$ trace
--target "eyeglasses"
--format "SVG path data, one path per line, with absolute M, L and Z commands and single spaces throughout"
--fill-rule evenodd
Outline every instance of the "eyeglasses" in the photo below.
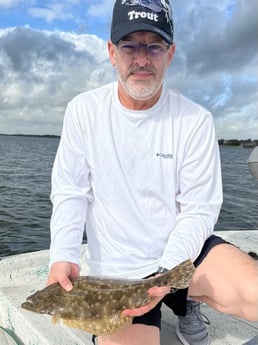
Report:
M 170 47 L 168 44 L 166 45 L 158 43 L 142 44 L 137 42 L 125 41 L 120 41 L 118 44 L 118 49 L 121 53 L 130 57 L 135 57 L 139 52 L 141 48 L 145 48 L 148 57 L 152 59 L 160 59 L 169 48 Z

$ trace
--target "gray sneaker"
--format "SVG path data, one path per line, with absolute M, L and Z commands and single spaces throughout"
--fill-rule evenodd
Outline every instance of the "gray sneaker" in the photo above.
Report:
M 176 332 L 177 336 L 183 345 L 209 345 L 208 334 L 206 324 L 210 324 L 209 320 L 201 313 L 200 308 L 200 303 L 192 301 L 187 301 L 187 312 L 185 317 L 179 316 L 178 315 L 179 323 L 177 327 Z

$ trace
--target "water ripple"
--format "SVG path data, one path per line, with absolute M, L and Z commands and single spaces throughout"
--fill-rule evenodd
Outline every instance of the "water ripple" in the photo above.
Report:
M 48 248 L 50 240 L 49 233 L 49 224 L 51 213 L 51 204 L 49 199 L 51 171 L 59 140 L 51 138 L 12 137 L 0 135 L 0 191 L 1 195 L 0 202 L 0 257 L 3 256 Z M 216 230 L 249 229 L 258 228 L 258 183 L 250 176 L 246 162 L 251 152 L 249 149 L 222 147 L 221 151 L 224 201 Z

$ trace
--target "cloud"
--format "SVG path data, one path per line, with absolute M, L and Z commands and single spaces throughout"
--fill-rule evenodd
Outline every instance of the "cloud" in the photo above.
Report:
M 194 71 L 200 74 L 209 72 L 211 73 L 225 69 L 233 72 L 244 66 L 253 58 L 257 55 L 257 47 L 256 43 L 258 32 L 258 23 L 257 19 L 258 3 L 253 0 L 247 2 L 243 0 L 238 0 L 228 16 L 226 15 L 227 11 L 226 8 L 216 7 L 204 0 L 198 7 L 188 11 L 187 15 L 181 19 L 180 23 L 176 23 L 176 26 L 179 39 L 177 42 L 181 48 L 185 51 L 187 66 L 190 72 Z
M 74 16 L 70 10 L 69 11 L 70 7 L 69 4 L 61 3 L 51 3 L 47 4 L 43 7 L 32 7 L 28 8 L 28 14 L 33 17 L 36 18 L 41 18 L 50 23 L 56 20 L 61 20 L 63 21 L 74 18 Z
M 2 82 L 0 86 L 0 101 L 1 105 L 0 120 L 0 132 L 15 133 L 19 131 L 25 133 L 51 134 L 60 133 L 63 115 L 66 104 L 74 95 L 87 89 L 99 86 L 102 83 L 114 79 L 113 70 L 108 61 L 106 42 L 93 35 L 78 35 L 70 33 L 59 32 L 37 31 L 28 27 L 8 29 L 0 31 L 0 73 Z
M 114 1 L 112 0 L 102 0 L 102 1 L 95 2 L 97 1 L 92 1 L 92 4 L 89 5 L 87 11 L 87 15 L 94 17 L 105 16 L 109 16 L 107 17 L 111 18 L 111 10 L 113 6 Z
M 1 7 L 4 8 L 9 8 L 17 5 L 20 1 L 18 0 L 0 0 L 0 9 Z
M 167 77 L 167 83 L 171 86 L 177 88 L 191 98 L 207 107 L 214 115 L 217 132 L 217 136 L 221 138 L 230 138 L 234 135 L 238 138 L 258 138 L 258 78 L 257 74 L 258 56 L 257 44 L 258 30 L 258 19 L 256 14 L 258 10 L 258 4 L 256 0 L 251 0 L 247 2 L 243 0 L 231 1 L 212 2 L 205 0 L 200 3 L 194 2 L 189 3 L 185 0 L 174 1 L 175 6 L 174 11 L 177 15 L 175 17 L 175 40 L 177 48 L 176 55 Z
M 61 2 L 49 1 L 43 4 L 37 0 L 27 0 L 24 7 L 33 18 L 40 18 L 51 25 L 51 30 L 36 29 L 28 26 L 13 27 L 0 30 L 0 132 L 11 133 L 19 131 L 25 133 L 60 133 L 64 110 L 67 103 L 75 94 L 116 79 L 115 73 L 109 62 L 106 43 L 101 37 L 108 37 L 113 0 L 88 1 L 86 6 L 78 0 L 69 0 Z M 222 0 L 218 2 L 203 1 L 172 0 L 174 11 L 176 53 L 173 63 L 167 72 L 166 85 L 179 90 L 187 96 L 208 108 L 213 113 L 218 138 L 258 138 L 258 78 L 257 74 L 258 56 L 257 44 L 258 30 L 258 2 L 254 0 Z M 61 23 L 75 22 L 85 28 L 78 32 L 93 30 L 95 34 L 82 34 L 66 29 L 52 30 Z M 0 1 L 0 6 L 19 6 L 20 1 Z
M 24 9 L 26 7 L 32 5 L 36 1 L 38 0 L 0 0 L 0 8 L 6 9 L 15 8 L 20 6 Z

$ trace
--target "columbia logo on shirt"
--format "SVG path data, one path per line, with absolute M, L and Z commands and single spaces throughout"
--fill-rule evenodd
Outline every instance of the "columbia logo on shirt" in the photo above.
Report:
M 167 154 L 161 153 L 157 153 L 156 156 L 157 157 L 164 159 L 173 159 L 173 154 Z

